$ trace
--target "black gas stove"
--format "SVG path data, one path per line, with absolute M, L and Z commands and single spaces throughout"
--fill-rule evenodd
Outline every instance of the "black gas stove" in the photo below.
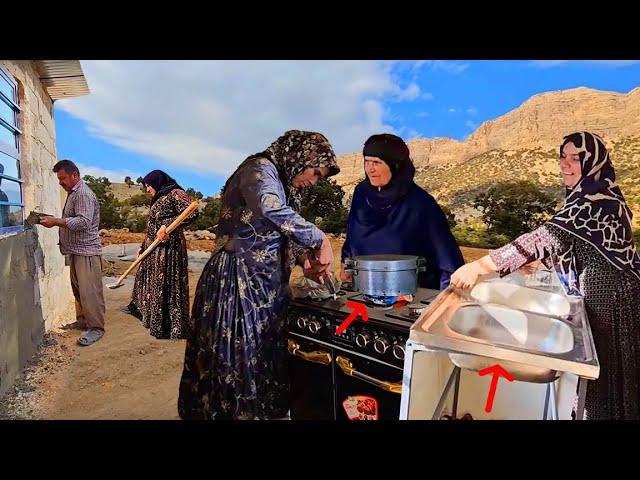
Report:
M 292 399 L 291 415 L 293 419 L 346 419 L 347 415 L 342 403 L 353 397 L 369 397 L 375 399 L 378 419 L 398 419 L 405 346 L 411 325 L 417 320 L 421 312 L 440 294 L 438 290 L 418 289 L 411 302 L 402 301 L 388 307 L 371 304 L 361 293 L 342 290 L 337 297 L 324 300 L 298 299 L 291 301 L 288 313 L 290 368 Z M 368 316 L 366 323 L 359 317 L 344 331 L 339 334 L 335 331 L 353 310 L 347 306 L 347 301 L 358 302 L 365 306 Z

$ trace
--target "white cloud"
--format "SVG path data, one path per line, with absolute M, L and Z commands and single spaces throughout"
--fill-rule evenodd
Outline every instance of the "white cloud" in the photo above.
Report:
M 357 150 L 370 134 L 395 130 L 385 123 L 384 97 L 410 99 L 420 96 L 420 88 L 416 83 L 402 89 L 392 76 L 393 62 L 354 61 L 83 61 L 82 65 L 92 95 L 56 102 L 59 108 L 86 122 L 89 132 L 99 138 L 130 151 L 155 157 L 159 164 L 202 174 L 229 174 L 248 155 L 262 150 L 286 130 L 297 129 L 320 131 L 328 137 L 338 154 Z
M 454 61 L 445 61 L 437 60 L 430 63 L 432 70 L 440 70 L 456 75 L 461 73 L 465 71 L 471 64 Z
M 433 100 L 434 98 L 433 94 L 429 92 L 424 92 L 426 93 L 422 94 L 421 98 L 425 100 Z
M 405 125 L 402 126 L 400 126 L 397 130 L 395 134 L 406 140 L 412 139 L 415 138 L 421 138 L 422 136 L 420 132 L 409 126 Z
M 477 108 L 472 106 L 473 107 L 469 107 L 466 111 L 467 114 L 471 116 L 475 116 L 479 113 L 478 112 Z
M 458 111 L 458 109 L 454 108 L 449 108 L 448 111 L 450 113 L 457 113 Z
M 403 62 L 396 62 L 402 68 L 407 68 L 414 72 L 425 67 L 433 71 L 439 70 L 456 75 L 461 73 L 469 68 L 470 64 L 465 62 L 445 60 L 413 60 L 415 61 Z
M 405 89 L 399 89 L 396 95 L 397 101 L 409 101 L 414 100 L 420 96 L 420 88 L 415 82 L 411 82 Z
M 112 182 L 123 183 L 125 176 L 130 176 L 134 182 L 135 180 L 142 175 L 130 170 L 121 170 L 117 171 L 106 169 L 99 167 L 91 166 L 75 162 L 80 172 L 81 176 L 88 175 L 95 177 L 107 177 Z
M 417 114 L 416 112 L 416 117 L 424 118 L 429 116 L 429 113 L 427 112 L 418 112 Z
M 478 124 L 470 120 L 467 120 L 465 123 L 465 124 L 469 129 L 474 130 L 478 127 Z

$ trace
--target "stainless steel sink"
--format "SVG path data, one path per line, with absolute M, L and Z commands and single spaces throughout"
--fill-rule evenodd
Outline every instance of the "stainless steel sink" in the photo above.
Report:
M 467 295 L 451 287 L 442 292 L 411 328 L 410 339 L 447 353 L 454 364 L 462 368 L 477 371 L 498 363 L 513 375 L 516 380 L 539 383 L 546 383 L 554 380 L 564 371 L 588 378 L 598 378 L 599 367 L 582 299 L 565 296 L 563 292 L 554 292 L 505 282 L 493 281 L 479 284 Z
M 478 305 L 471 303 L 462 303 L 449 322 L 449 328 L 462 335 L 497 345 L 503 345 L 525 350 L 555 354 L 565 353 L 572 350 L 574 338 L 570 327 L 558 319 L 524 312 L 499 305 L 491 304 Z M 559 373 L 555 370 L 512 362 L 502 361 L 501 366 L 511 373 L 516 380 L 538 383 L 548 383 L 558 377 Z M 462 368 L 477 371 L 495 364 L 495 358 L 455 353 L 450 353 L 451 362 Z
M 570 304 L 566 296 L 551 292 L 517 285 L 504 282 L 483 282 L 476 285 L 470 292 L 470 297 L 477 302 L 481 304 L 489 303 L 501 305 L 515 309 L 544 315 L 548 315 L 560 317 L 566 317 L 570 312 Z
M 569 326 L 556 318 L 528 313 L 498 305 L 488 304 L 481 306 L 463 302 L 454 314 L 449 323 L 449 328 L 459 334 L 480 339 L 492 343 L 529 350 L 555 354 L 569 352 L 573 347 L 573 335 Z
M 515 380 L 532 383 L 548 383 L 554 381 L 562 374 L 556 370 L 540 367 L 504 360 L 498 361 L 494 358 L 480 356 L 468 354 L 450 353 L 449 358 L 455 365 L 461 368 L 473 371 L 478 371 L 493 366 L 497 363 L 512 375 Z

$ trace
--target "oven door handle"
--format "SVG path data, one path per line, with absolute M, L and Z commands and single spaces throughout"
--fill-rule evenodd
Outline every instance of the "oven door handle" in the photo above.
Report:
M 373 384 L 386 391 L 399 394 L 402 394 L 402 382 L 393 383 L 388 381 L 383 381 L 357 371 L 353 366 L 351 362 L 348 358 L 341 356 L 337 356 L 336 362 L 343 372 L 348 375 L 358 378 Z
M 323 351 L 319 351 L 305 352 L 300 349 L 300 345 L 293 340 L 288 338 L 288 352 L 293 355 L 297 356 L 307 361 L 324 365 L 327 365 L 331 363 L 332 359 L 331 355 L 328 353 Z

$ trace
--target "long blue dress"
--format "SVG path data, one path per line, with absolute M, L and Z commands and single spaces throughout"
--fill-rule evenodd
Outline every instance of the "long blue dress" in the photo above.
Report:
M 274 163 L 265 158 L 249 157 L 229 180 L 223 194 L 215 248 L 198 282 L 192 313 L 192 330 L 189 335 L 180 387 L 178 407 L 182 419 L 271 419 L 285 416 L 289 407 L 285 314 L 288 301 L 288 283 L 291 267 L 285 254 L 291 241 L 295 242 L 302 248 L 320 248 L 324 234 L 314 225 L 306 221 L 289 206 L 285 188 Z

